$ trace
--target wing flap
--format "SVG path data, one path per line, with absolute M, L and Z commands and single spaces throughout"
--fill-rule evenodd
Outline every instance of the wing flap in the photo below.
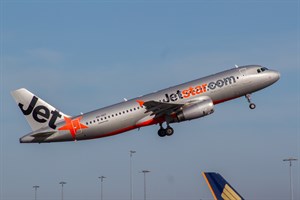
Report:
M 146 107 L 146 113 L 152 112 L 151 115 L 155 115 L 155 117 L 160 117 L 164 115 L 169 115 L 173 112 L 174 112 L 179 109 L 183 106 L 184 106 L 184 104 L 180 104 L 166 103 L 154 101 L 146 101 L 148 102 L 144 102 L 143 105 L 144 106 Z

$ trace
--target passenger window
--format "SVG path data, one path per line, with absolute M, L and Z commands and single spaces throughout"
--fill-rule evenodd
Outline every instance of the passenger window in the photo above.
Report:
M 93 120 L 95 124 L 95 122 L 97 121 Z
M 137 109 L 140 109 L 140 107 L 137 107 Z
M 119 112 L 119 115 L 121 115 L 121 112 Z
M 114 117 L 113 113 L 112 116 L 113 117 Z
M 86 122 L 86 125 L 88 125 L 88 122 Z
M 107 117 L 110 118 L 110 116 Z
M 262 71 L 259 69 L 257 69 L 257 72 L 260 73 Z
M 101 118 L 101 122 L 103 119 L 104 118 Z
M 136 110 L 136 108 L 133 109 Z
M 96 120 L 99 122 L 99 119 Z
M 107 117 L 103 118 L 106 119 L 107 119 Z

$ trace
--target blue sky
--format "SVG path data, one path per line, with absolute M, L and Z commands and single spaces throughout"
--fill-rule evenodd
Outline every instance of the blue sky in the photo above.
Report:
M 289 198 L 289 188 L 288 165 L 281 159 L 291 156 L 300 158 L 300 103 L 299 1 L 156 1 L 10 1 L 2 0 L 1 5 L 1 125 L 0 133 L 1 157 L 1 182 L 0 198 L 4 200 L 34 199 L 32 185 L 39 185 L 38 199 L 49 200 L 60 198 L 60 181 L 66 181 L 65 200 L 100 200 L 100 182 L 97 177 L 103 175 L 108 177 L 104 183 L 104 198 L 110 200 L 129 199 L 129 150 L 136 150 L 133 159 L 133 173 L 134 199 L 143 199 L 143 176 L 138 172 L 144 169 L 152 171 L 147 176 L 148 200 L 182 200 L 213 199 L 201 175 L 201 171 L 217 171 L 231 182 L 246 199 L 259 200 L 281 200 Z M 157 137 L 157 126 L 148 127 L 107 138 L 77 142 L 45 144 L 19 144 L 19 137 L 31 131 L 29 126 L 10 95 L 10 91 L 23 87 L 28 89 L 65 113 L 75 115 L 138 96 L 233 67 L 234 65 L 259 64 L 280 71 L 281 80 L 265 90 L 255 93 L 252 97 L 258 108 L 250 111 L 245 97 L 217 105 L 214 114 L 204 118 L 174 125 L 175 133 L 172 137 L 162 138 Z M 293 165 L 295 198 L 300 199 L 300 168 L 298 162 Z

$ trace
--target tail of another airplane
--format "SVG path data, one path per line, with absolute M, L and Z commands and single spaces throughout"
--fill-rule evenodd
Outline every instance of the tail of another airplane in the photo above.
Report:
M 215 200 L 244 200 L 244 198 L 227 182 L 220 174 L 212 172 L 202 172 L 202 174 Z
M 49 104 L 33 94 L 25 88 L 22 88 L 11 92 L 12 95 L 22 112 L 24 114 L 27 121 L 31 127 L 33 131 L 49 126 L 50 128 L 55 129 L 56 127 L 55 123 L 60 121 L 64 119 L 64 116 L 69 117 L 61 112 L 60 112 L 55 108 Z

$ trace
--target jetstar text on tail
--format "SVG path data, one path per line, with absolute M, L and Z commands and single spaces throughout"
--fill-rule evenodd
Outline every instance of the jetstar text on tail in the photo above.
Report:
M 61 118 L 63 116 L 57 110 L 53 110 L 49 111 L 50 110 L 46 107 L 42 105 L 40 105 L 36 106 L 38 100 L 39 99 L 35 96 L 34 95 L 27 109 L 24 109 L 24 105 L 20 103 L 18 105 L 25 116 L 30 115 L 32 112 L 32 116 L 36 122 L 43 123 L 44 123 L 50 118 L 49 124 L 48 122 L 48 124 L 50 128 L 56 129 L 56 127 L 55 123 L 57 119 L 57 118 Z M 51 119 L 50 116 L 51 114 L 52 114 Z

